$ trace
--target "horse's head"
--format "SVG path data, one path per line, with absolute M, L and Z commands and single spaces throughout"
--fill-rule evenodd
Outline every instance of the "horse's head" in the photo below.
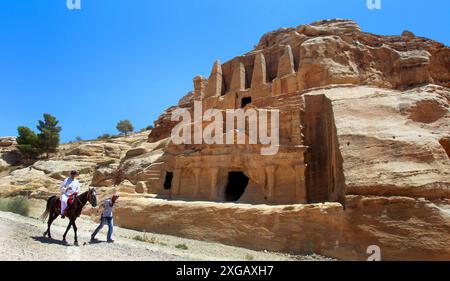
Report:
M 95 188 L 90 188 L 87 195 L 87 198 L 90 204 L 94 207 L 98 206 L 97 205 L 97 201 Z

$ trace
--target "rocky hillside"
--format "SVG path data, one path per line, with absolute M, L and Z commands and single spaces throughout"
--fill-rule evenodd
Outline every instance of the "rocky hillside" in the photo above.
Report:
M 58 152 L 47 159 L 38 160 L 31 164 L 26 166 L 21 165 L 20 156 L 16 151 L 14 138 L 3 138 L 0 153 L 2 175 L 0 179 L 0 196 L 26 195 L 36 198 L 44 198 L 51 194 L 58 192 L 60 182 L 69 175 L 70 171 L 75 169 L 79 171 L 80 175 L 79 179 L 84 189 L 101 181 L 102 174 L 106 171 L 115 171 L 123 160 L 148 146 L 147 139 L 149 131 L 133 134 L 127 136 L 117 137 L 101 140 L 76 142 L 63 144 L 59 147 Z M 129 191 L 134 193 L 134 187 L 130 190 L 126 183 L 116 186 L 117 191 Z

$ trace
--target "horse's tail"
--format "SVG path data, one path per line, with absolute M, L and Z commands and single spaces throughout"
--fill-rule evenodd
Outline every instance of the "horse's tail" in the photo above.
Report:
M 53 199 L 57 196 L 54 196 L 50 197 L 47 201 L 46 208 L 42 215 L 40 216 L 42 217 L 40 217 L 43 222 L 45 222 L 45 221 L 49 215 L 51 206 L 52 199 Z

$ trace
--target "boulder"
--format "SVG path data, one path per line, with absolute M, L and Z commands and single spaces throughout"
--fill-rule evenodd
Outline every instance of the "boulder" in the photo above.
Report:
M 106 186 L 113 186 L 115 181 L 116 170 L 118 166 L 119 165 L 110 165 L 106 166 L 100 167 L 94 171 L 91 183 L 90 185 L 95 187 Z
M 146 183 L 142 181 L 138 181 L 135 188 L 135 192 L 141 194 L 145 193 L 147 188 L 146 185 Z
M 130 158 L 139 156 L 145 154 L 149 152 L 145 147 L 139 147 L 131 149 L 126 152 L 126 158 Z

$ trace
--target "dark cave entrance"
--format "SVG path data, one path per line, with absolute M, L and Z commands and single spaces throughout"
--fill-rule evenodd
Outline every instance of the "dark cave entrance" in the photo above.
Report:
M 249 181 L 249 179 L 243 172 L 237 171 L 233 171 L 235 172 L 229 172 L 228 177 L 228 182 L 225 191 L 225 200 L 228 202 L 235 202 L 239 200 L 243 194 L 244 193 Z
M 167 190 L 171 189 L 172 184 L 173 174 L 172 172 L 167 172 L 166 175 L 164 183 L 164 189 Z
M 241 108 L 244 108 L 246 105 L 251 104 L 252 100 L 252 98 L 250 97 L 243 97 L 241 101 Z

